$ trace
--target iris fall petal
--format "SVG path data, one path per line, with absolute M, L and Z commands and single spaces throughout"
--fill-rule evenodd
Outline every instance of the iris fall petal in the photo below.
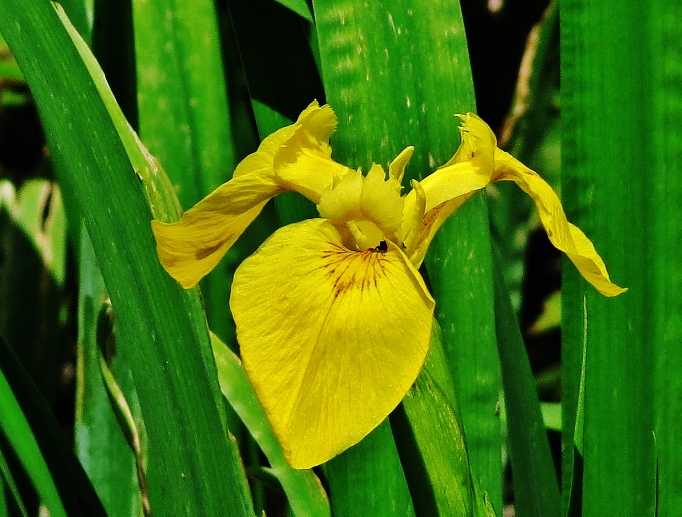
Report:
M 550 240 L 555 247 L 566 254 L 586 280 L 590 283 L 602 294 L 610 297 L 618 295 L 628 290 L 611 283 L 605 264 L 596 251 L 593 244 L 580 229 L 568 222 L 565 213 L 558 197 L 548 184 L 535 172 L 507 153 L 498 149 L 495 153 L 495 171 L 496 181 L 504 180 L 513 181 L 532 198 L 537 208 L 541 222 Z
M 402 399 L 422 367 L 430 342 L 434 304 L 419 274 L 406 257 L 394 244 L 388 243 L 388 250 L 351 251 L 346 248 L 337 229 L 325 219 L 312 219 L 284 227 L 275 232 L 255 254 L 245 260 L 235 273 L 230 302 L 237 328 L 237 334 L 244 366 L 291 465 L 297 468 L 307 468 L 322 463 L 359 441 L 380 423 Z

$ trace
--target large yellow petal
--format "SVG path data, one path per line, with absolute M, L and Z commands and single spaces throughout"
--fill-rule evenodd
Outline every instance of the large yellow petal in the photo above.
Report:
M 575 265 L 583 277 L 605 296 L 615 296 L 627 290 L 611 282 L 604 263 L 591 242 L 580 229 L 568 222 L 565 213 L 558 197 L 549 185 L 535 172 L 507 153 L 498 149 L 495 153 L 495 166 L 494 181 L 504 180 L 513 181 L 532 198 L 537 208 L 542 223 L 552 244 L 558 249 L 566 254 Z
M 177 223 L 164 223 L 156 220 L 152 221 L 152 230 L 156 239 L 159 259 L 164 268 L 186 289 L 195 285 L 213 269 L 251 222 L 255 219 L 269 199 L 283 190 L 266 177 L 261 175 L 252 174 L 237 177 L 222 185 L 185 213 Z
M 338 231 L 325 219 L 313 219 L 287 226 L 274 233 L 255 254 L 245 260 L 235 274 L 230 303 L 237 327 L 237 335 L 245 368 L 291 465 L 297 468 L 308 468 L 324 462 L 360 441 L 396 407 L 416 378 L 423 364 L 430 341 L 434 303 L 419 274 L 396 246 L 388 242 L 388 250 L 351 251 L 344 247 Z

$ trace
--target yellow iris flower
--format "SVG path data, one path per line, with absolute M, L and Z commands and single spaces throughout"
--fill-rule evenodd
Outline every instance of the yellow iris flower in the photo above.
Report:
M 332 160 L 329 139 L 338 124 L 332 108 L 313 102 L 295 122 L 264 139 L 258 150 L 239 163 L 232 178 L 184 214 L 178 223 L 151 222 L 163 267 L 186 288 L 192 287 L 218 263 L 271 197 L 286 191 L 297 191 L 316 204 L 321 217 L 281 227 L 236 269 L 230 300 L 244 367 L 292 467 L 307 468 L 323 463 L 361 440 L 397 406 L 414 382 L 424 362 L 430 343 L 435 303 L 418 271 L 437 228 L 473 193 L 498 180 L 514 181 L 533 198 L 551 242 L 571 259 L 586 280 L 608 297 L 625 291 L 611 282 L 603 262 L 586 236 L 567 221 L 559 199 L 543 179 L 498 147 L 492 130 L 474 114 L 461 115 L 461 145 L 451 160 L 425 179 L 411 182 L 413 187 L 405 196 L 400 193 L 404 170 L 414 149 L 408 146 L 389 166 L 388 174 L 377 164 L 365 175 Z

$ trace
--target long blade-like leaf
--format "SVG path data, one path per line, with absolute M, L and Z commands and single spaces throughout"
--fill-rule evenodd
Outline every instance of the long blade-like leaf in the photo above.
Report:
M 203 314 L 195 293 L 186 293 L 163 271 L 157 259 L 150 227 L 151 214 L 137 177 L 101 96 L 70 37 L 52 6 L 46 3 L 20 4 L 12 0 L 0 4 L 0 29 L 10 45 L 25 75 L 40 109 L 63 189 L 78 201 L 117 315 L 120 351 L 129 357 L 149 437 L 149 483 L 152 512 L 171 515 L 203 513 L 219 514 L 229 507 L 234 515 L 246 515 L 252 512 L 244 477 L 233 445 L 227 440 L 219 389 Z
M 213 333 L 211 335 L 213 351 L 215 357 L 222 392 L 240 417 L 269 460 L 271 473 L 280 481 L 287 496 L 294 515 L 308 517 L 322 517 L 330 515 L 329 502 L 321 483 L 312 470 L 295 470 L 286 461 L 281 447 L 274 434 L 238 357 Z
M 571 267 L 566 267 L 564 289 L 565 387 L 572 400 L 564 409 L 565 450 L 570 456 L 579 437 L 572 437 L 583 345 L 585 349 L 582 515 L 653 516 L 656 504 L 655 414 L 654 379 L 655 352 L 665 350 L 667 363 L 659 374 L 665 378 L 680 375 L 673 365 L 680 360 L 679 339 L 664 337 L 659 321 L 666 318 L 661 302 L 667 302 L 668 272 L 677 270 L 669 256 L 656 254 L 660 250 L 669 253 L 667 227 L 673 212 L 661 211 L 661 207 L 676 206 L 668 191 L 659 190 L 668 179 L 667 128 L 679 126 L 661 123 L 671 111 L 662 87 L 667 67 L 658 18 L 667 10 L 663 3 L 569 0 L 561 3 L 562 57 L 562 189 L 568 212 L 600 251 L 614 281 L 630 290 L 616 299 L 605 299 L 579 279 Z M 661 429 L 669 441 L 671 425 L 678 430 L 675 442 L 679 447 L 679 425 L 668 422 Z M 565 480 L 581 473 L 564 472 Z M 669 405 L 667 396 L 660 404 Z M 679 399 L 679 390 L 672 400 Z

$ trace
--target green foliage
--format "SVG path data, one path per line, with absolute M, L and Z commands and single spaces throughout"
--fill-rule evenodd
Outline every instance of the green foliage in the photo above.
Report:
M 327 0 L 268 0 L 209 2 L 70 0 L 63 5 L 3 0 L 0 4 L 0 72 L 0 515 L 36 515 L 42 504 L 53 515 L 339 515 L 499 516 L 511 504 L 518 516 L 595 515 L 677 515 L 680 507 L 681 316 L 680 231 L 680 30 L 676 3 L 569 0 L 541 7 L 527 28 L 513 20 L 511 2 L 494 15 L 471 3 L 450 2 Z M 404 182 L 424 177 L 450 158 L 459 144 L 457 113 L 490 109 L 505 96 L 512 101 L 498 135 L 503 146 L 561 190 L 568 218 L 582 228 L 605 260 L 612 278 L 630 291 L 615 299 L 602 298 L 566 263 L 562 287 L 536 277 L 557 263 L 554 255 L 534 254 L 537 220 L 523 194 L 497 184 L 474 196 L 440 229 L 421 270 L 436 301 L 436 326 L 427 364 L 400 406 L 362 442 L 315 470 L 297 471 L 288 465 L 239 360 L 238 342 L 228 303 L 233 272 L 278 226 L 318 215 L 315 206 L 294 193 L 280 196 L 264 211 L 199 288 L 185 291 L 160 268 L 150 227 L 151 217 L 170 222 L 232 175 L 236 165 L 263 138 L 290 122 L 314 99 L 331 104 L 340 119 L 332 144 L 335 160 L 367 171 L 374 161 L 385 167 L 407 145 L 416 147 Z M 514 40 L 523 40 L 530 31 L 522 61 L 520 46 L 513 74 L 490 85 L 472 79 Z M 10 161 L 13 135 L 34 119 L 33 101 L 46 137 L 36 136 L 31 153 Z M 490 89 L 511 81 L 516 87 L 491 100 Z M 490 49 L 482 48 L 479 28 L 496 24 L 485 32 Z M 58 426 L 73 430 L 70 444 Z

